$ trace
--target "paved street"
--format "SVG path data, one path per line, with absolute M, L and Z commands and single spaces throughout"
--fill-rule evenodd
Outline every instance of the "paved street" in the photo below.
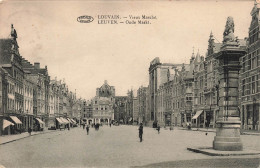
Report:
M 48 133 L 30 137 L 6 144 L 0 146 L 0 165 L 7 167 L 126 167 L 137 166 L 160 167 L 171 167 L 183 165 L 185 167 L 215 167 L 223 166 L 228 163 L 226 167 L 232 167 L 232 163 L 237 166 L 238 162 L 251 167 L 258 167 L 259 163 L 259 156 L 220 157 L 214 157 L 191 152 L 186 150 L 187 146 L 211 146 L 215 133 L 211 132 L 205 137 L 205 132 L 181 130 L 177 129 L 172 131 L 161 129 L 160 135 L 152 128 L 144 127 L 144 140 L 141 144 L 138 139 L 138 126 L 112 126 L 111 128 L 107 126 L 102 126 L 98 132 L 91 128 L 89 136 L 82 128 L 74 128 L 69 131 L 65 130 Z M 250 149 L 260 150 L 260 136 L 243 135 L 242 138 L 245 148 Z M 223 162 L 221 159 L 225 159 Z M 245 163 L 250 162 L 250 164 Z

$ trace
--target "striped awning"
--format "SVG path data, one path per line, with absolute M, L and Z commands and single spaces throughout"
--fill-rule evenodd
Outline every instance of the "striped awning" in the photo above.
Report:
M 15 116 L 10 116 L 11 119 L 17 124 L 22 124 L 22 122 Z

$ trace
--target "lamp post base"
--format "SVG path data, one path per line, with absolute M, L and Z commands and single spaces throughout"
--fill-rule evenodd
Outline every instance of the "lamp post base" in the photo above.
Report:
M 217 150 L 226 151 L 241 151 L 243 150 L 243 146 L 240 137 L 240 121 L 218 121 L 216 124 L 216 135 L 214 138 L 213 145 L 213 149 Z

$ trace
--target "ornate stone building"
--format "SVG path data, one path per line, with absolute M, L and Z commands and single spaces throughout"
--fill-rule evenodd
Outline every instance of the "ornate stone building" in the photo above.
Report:
M 260 110 L 260 41 L 259 30 L 260 26 L 259 16 L 260 4 L 256 1 L 251 13 L 252 20 L 249 29 L 249 37 L 247 40 L 247 54 L 240 59 L 241 64 L 242 68 L 240 72 L 240 108 L 241 128 L 249 130 L 260 130 L 260 114 L 259 116 Z
M 148 95 L 148 87 L 145 87 L 141 86 L 137 91 L 138 110 L 138 121 L 139 123 L 143 123 L 145 126 L 149 120 L 150 122 L 148 115 L 149 115 L 148 104 L 147 105 L 148 99 L 147 101 Z
M 102 123 L 107 124 L 114 120 L 114 111 L 113 107 L 115 102 L 115 90 L 114 86 L 109 86 L 106 80 L 103 85 L 99 88 L 96 89 L 96 96 L 92 99 L 93 113 L 93 118 L 91 119 L 88 119 L 87 123 L 90 120 L 92 121 L 90 122 L 98 123 Z
M 0 66 L 3 68 L 7 85 L 7 97 L 4 97 L 7 107 L 3 114 L 3 119 L 10 121 L 15 123 L 15 125 L 11 127 L 11 131 L 10 132 L 10 127 L 7 127 L 8 130 L 4 130 L 4 134 L 15 133 L 17 129 L 18 130 L 24 131 L 24 129 L 21 122 L 25 122 L 26 116 L 24 112 L 24 108 L 23 107 L 24 103 L 23 88 L 24 72 L 22 68 L 22 58 L 19 52 L 19 46 L 16 39 L 18 38 L 17 33 L 12 24 L 11 27 L 11 31 L 10 38 L 4 39 L 0 39 Z
M 149 125 L 156 124 L 158 121 L 158 115 L 161 115 L 162 111 L 162 108 L 160 107 L 161 110 L 159 112 L 158 104 L 159 102 L 162 103 L 158 96 L 158 93 L 157 93 L 159 90 L 161 95 L 162 93 L 162 88 L 159 87 L 166 82 L 167 82 L 167 74 L 169 67 L 170 69 L 175 67 L 179 65 L 168 63 L 161 63 L 159 58 L 158 57 L 151 61 L 149 69 L 149 94 L 150 108 L 149 106 L 151 119 L 149 122 Z
M 127 96 L 117 96 L 115 97 L 114 112 L 114 120 L 119 123 L 126 123 L 126 108 Z

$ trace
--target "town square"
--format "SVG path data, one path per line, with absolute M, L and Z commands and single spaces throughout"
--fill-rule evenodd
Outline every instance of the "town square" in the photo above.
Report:
M 137 1 L 106 1 L 56 1 L 52 2 L 42 1 L 0 1 L 0 80 L 0 167 L 151 167 L 260 167 L 260 35 L 260 0 L 227 2 L 223 1 L 161 1 Z

